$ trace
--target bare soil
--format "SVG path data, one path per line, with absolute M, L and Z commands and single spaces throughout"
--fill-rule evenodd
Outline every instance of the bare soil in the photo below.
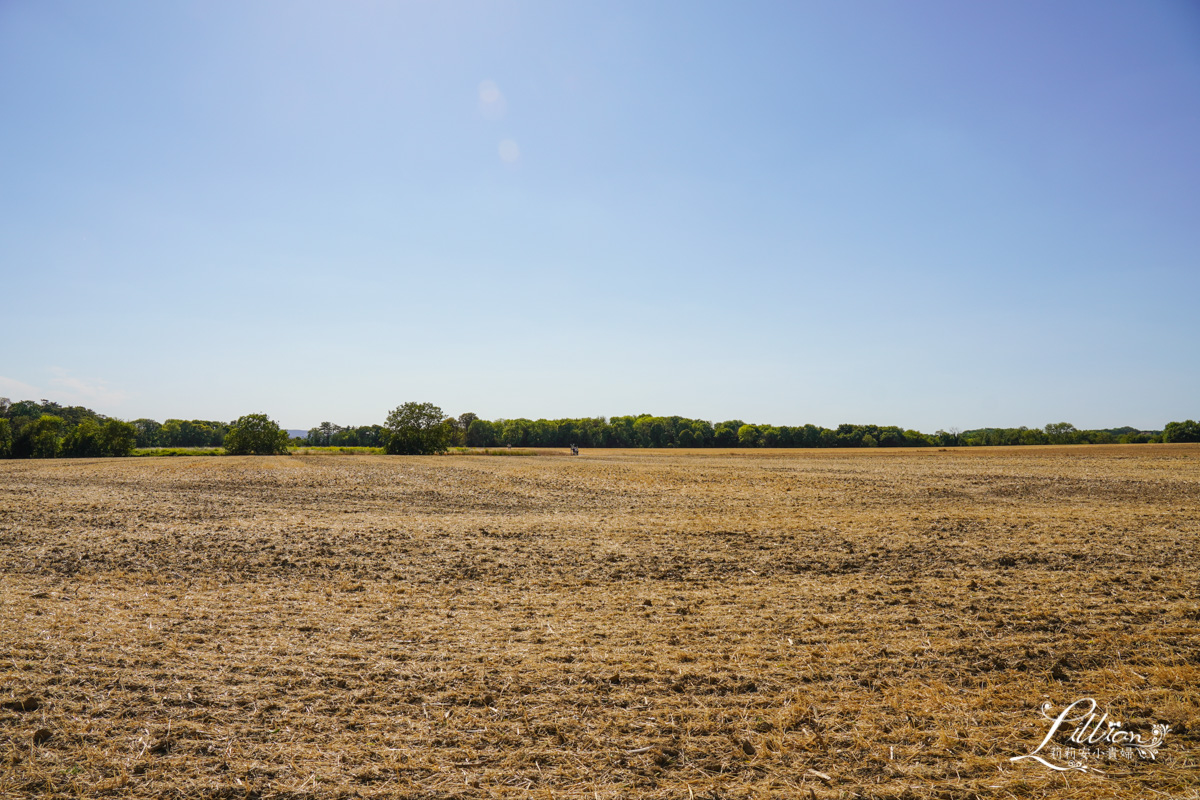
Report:
M 588 451 L 576 458 L 301 456 L 265 458 L 158 458 L 0 462 L 0 797 L 259 798 L 387 797 L 816 798 L 1200 797 L 1200 445 L 879 451 Z M 1009 760 L 1035 749 L 1049 728 L 1038 709 L 1046 701 L 1058 708 L 1090 696 L 1130 730 L 1171 725 L 1157 758 L 1093 758 L 1086 773 Z

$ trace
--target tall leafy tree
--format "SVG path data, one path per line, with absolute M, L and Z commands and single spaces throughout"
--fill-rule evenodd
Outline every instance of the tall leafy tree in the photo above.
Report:
M 497 438 L 496 425 L 488 420 L 477 419 L 471 422 L 466 432 L 466 445 L 473 447 L 486 447 L 495 446 L 498 442 Z
M 134 420 L 132 424 L 136 431 L 136 447 L 148 448 L 161 446 L 163 442 L 161 438 L 162 424 L 154 420 L 143 418 L 142 419 Z
M 713 440 L 716 445 L 722 447 L 736 446 L 739 441 L 738 432 L 746 423 L 739 420 L 732 420 L 719 423 L 715 426 Z
M 1175 421 L 1167 423 L 1163 431 L 1163 442 L 1200 442 L 1200 424 L 1190 419 L 1182 422 Z
M 287 432 L 265 414 L 249 414 L 241 417 L 232 423 L 224 439 L 226 452 L 231 455 L 260 455 L 283 454 L 287 453 L 288 437 Z
M 431 403 L 407 402 L 396 408 L 388 415 L 385 426 L 390 434 L 385 447 L 387 453 L 403 455 L 425 455 L 445 451 L 449 443 L 450 433 L 449 426 L 444 423 L 444 417 L 441 409 Z
M 34 458 L 53 458 L 58 456 L 60 451 L 62 431 L 66 428 L 64 419 L 58 416 L 49 414 L 44 414 L 30 427 L 31 453 Z
M 745 447 L 753 447 L 758 445 L 760 441 L 760 432 L 758 426 L 750 424 L 745 424 L 740 426 L 737 432 L 737 437 L 739 445 Z
M 104 454 L 101 440 L 101 426 L 95 419 L 84 419 L 64 436 L 61 446 L 61 455 L 68 457 L 98 457 Z
M 1057 444 L 1071 444 L 1077 442 L 1079 433 L 1073 424 L 1065 422 L 1051 423 L 1045 426 L 1044 431 L 1052 443 Z
M 454 443 L 460 445 L 467 445 L 467 435 L 471 425 L 478 420 L 478 415 L 472 412 L 465 412 L 457 417 L 452 424 Z
M 115 419 L 110 419 L 105 421 L 101 429 L 100 436 L 101 451 L 104 455 L 118 457 L 131 456 L 135 447 L 138 433 L 136 426 L 130 423 Z

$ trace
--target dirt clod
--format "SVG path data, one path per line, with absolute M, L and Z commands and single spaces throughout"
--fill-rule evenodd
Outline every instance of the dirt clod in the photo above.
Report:
M 39 698 L 30 696 L 22 699 L 9 701 L 0 704 L 1 709 L 22 713 L 29 712 L 37 710 L 42 707 L 42 703 Z

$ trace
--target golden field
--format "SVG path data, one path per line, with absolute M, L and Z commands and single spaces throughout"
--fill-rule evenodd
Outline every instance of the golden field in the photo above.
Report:
M 846 798 L 1200 797 L 1200 445 L 1132 445 L 900 451 L 585 451 L 581 456 L 169 458 L 0 462 L 0 797 L 323 798 L 327 797 Z M 1016 756 L 1033 751 L 1048 729 L 1040 704 L 1062 706 L 1092 696 L 1129 729 L 1171 725 L 1157 758 L 1091 761 L 1104 773 L 1058 772 Z

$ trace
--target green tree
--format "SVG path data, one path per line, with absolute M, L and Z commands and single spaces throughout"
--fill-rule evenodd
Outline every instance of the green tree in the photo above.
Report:
M 261 455 L 286 454 L 289 439 L 286 431 L 281 429 L 278 424 L 264 414 L 249 414 L 241 417 L 232 423 L 224 440 L 225 452 L 231 455 Z
M 389 413 L 385 425 L 390 434 L 385 448 L 387 453 L 403 455 L 424 455 L 446 451 L 450 436 L 450 430 L 443 421 L 444 417 L 440 408 L 430 403 L 407 402 Z
M 160 432 L 161 444 L 170 447 L 213 447 L 222 445 L 227 430 L 224 423 L 214 421 L 167 419 L 163 424 Z
M 960 432 L 956 428 L 952 428 L 948 431 L 939 429 L 934 434 L 937 444 L 944 447 L 949 446 L 957 446 L 959 443 L 959 436 Z
M 138 430 L 134 424 L 114 419 L 105 420 L 101 430 L 100 439 L 101 449 L 104 455 L 116 457 L 124 457 L 132 455 L 138 435 Z
M 346 427 L 339 427 L 331 436 L 328 441 L 331 446 L 349 447 L 362 446 L 358 429 L 352 426 Z
M 466 412 L 458 416 L 455 425 L 455 444 L 468 445 L 467 436 L 472 424 L 479 419 L 477 414 L 470 412 Z
M 806 447 L 816 447 L 819 443 L 820 436 L 823 429 L 810 423 L 804 425 L 802 429 L 798 428 L 795 437 L 795 442 L 797 446 Z
M 500 444 L 511 446 L 525 446 L 529 444 L 530 430 L 533 422 L 523 418 L 504 420 L 500 435 Z
M 147 448 L 162 446 L 161 433 L 163 427 L 161 423 L 151 419 L 142 418 L 134 421 L 133 424 L 137 432 L 136 439 L 136 447 Z
M 642 415 L 636 419 L 632 427 L 637 446 L 653 448 L 662 446 L 662 440 L 666 430 L 661 420 L 649 415 Z
M 61 417 L 55 415 L 43 414 L 31 427 L 32 458 L 53 458 L 59 455 L 61 443 L 61 435 L 66 423 Z
M 565 419 L 555 421 L 557 430 L 555 437 L 555 446 L 567 446 L 583 444 L 584 437 L 581 433 L 577 420 Z
M 605 440 L 603 445 L 609 447 L 628 447 L 633 446 L 635 436 L 632 427 L 637 418 L 627 416 L 610 418 L 605 430 Z
M 101 443 L 101 425 L 94 419 L 84 419 L 66 434 L 61 443 L 61 455 L 68 457 L 97 457 L 103 455 L 103 449 Z
M 714 433 L 713 427 L 708 421 L 698 420 L 692 423 L 691 428 L 694 444 L 694 446 L 699 447 L 709 446 L 712 441 Z
M 447 416 L 442 420 L 442 424 L 446 432 L 446 446 L 461 446 L 465 445 L 465 432 L 460 430 L 457 418 L 451 416 Z
M 1033 429 L 1020 429 L 1017 441 L 1021 445 L 1043 445 L 1049 443 L 1049 436 L 1044 431 Z
M 1167 443 L 1190 442 L 1200 442 L 1200 424 L 1190 419 L 1182 422 L 1175 421 L 1167 423 L 1163 430 L 1162 441 Z
M 738 430 L 746 424 L 739 420 L 731 420 L 719 423 L 715 426 L 713 439 L 716 446 L 725 447 L 737 446 L 738 442 Z
M 0 458 L 9 458 L 12 454 L 12 446 L 13 440 L 11 424 L 7 418 L 0 417 Z M 0 398 L 0 400 L 7 400 L 7 398 Z
M 744 424 L 737 430 L 737 437 L 739 445 L 745 447 L 751 447 L 758 446 L 760 442 L 760 431 L 758 426 L 751 424 Z
M 497 445 L 497 438 L 496 425 L 488 420 L 477 419 L 471 422 L 466 432 L 466 445 L 473 447 L 488 447 Z
M 1079 433 L 1073 424 L 1065 422 L 1047 424 L 1044 429 L 1045 434 L 1049 437 L 1051 443 L 1056 444 L 1069 444 L 1076 443 L 1079 437 Z
M 877 446 L 884 447 L 897 447 L 905 445 L 904 431 L 894 426 L 887 426 L 879 429 L 878 436 L 875 437 Z M 864 438 L 864 446 L 873 446 L 866 443 Z
M 330 446 L 333 442 L 333 437 L 343 429 L 341 427 L 328 421 L 322 421 L 317 429 L 310 430 L 309 437 L 310 443 L 320 446 Z M 316 434 L 315 441 L 313 435 L 315 431 Z
M 842 447 L 858 447 L 862 446 L 862 438 L 868 431 L 864 430 L 863 426 L 855 425 L 847 423 L 841 423 L 835 431 L 837 446 Z

